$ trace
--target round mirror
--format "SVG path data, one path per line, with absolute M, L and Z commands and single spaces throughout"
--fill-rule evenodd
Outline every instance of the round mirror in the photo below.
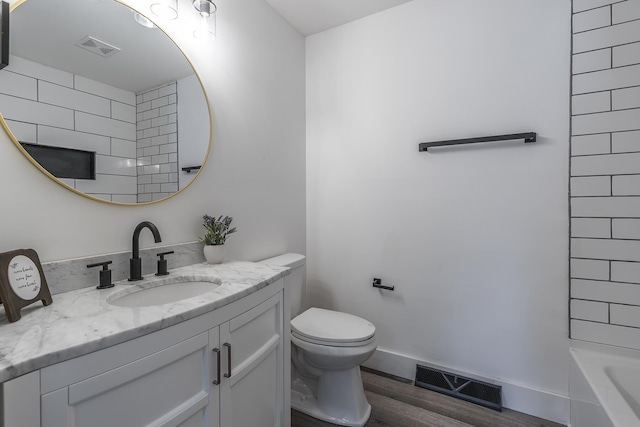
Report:
M 97 200 L 128 204 L 150 203 L 170 197 L 187 186 L 198 173 L 208 154 L 211 136 L 211 126 L 208 102 L 200 81 L 186 57 L 167 35 L 144 16 L 116 0 L 25 0 L 11 11 L 9 65 L 0 71 L 0 110 L 17 146 L 40 170 L 71 190 Z

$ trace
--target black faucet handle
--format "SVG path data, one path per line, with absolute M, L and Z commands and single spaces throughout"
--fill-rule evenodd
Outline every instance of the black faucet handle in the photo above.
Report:
M 157 263 L 157 271 L 156 276 L 159 276 L 168 275 L 168 263 L 166 259 L 165 258 L 166 255 L 172 254 L 175 252 L 173 251 L 168 251 L 166 252 L 159 253 L 156 255 L 160 258 L 159 259 Z
M 112 264 L 112 262 L 110 259 L 109 261 L 99 262 L 87 265 L 87 268 L 91 268 L 99 266 L 102 266 L 104 270 L 105 269 L 108 269 L 108 265 Z
M 102 270 L 100 272 L 100 283 L 97 287 L 97 289 L 105 289 L 110 288 L 115 286 L 111 283 L 112 273 L 108 266 L 113 263 L 110 259 L 109 261 L 100 262 L 87 265 L 87 268 L 91 268 L 95 267 L 102 266 Z

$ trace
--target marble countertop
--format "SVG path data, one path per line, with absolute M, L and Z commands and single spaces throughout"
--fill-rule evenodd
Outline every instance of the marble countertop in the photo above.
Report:
M 171 270 L 170 275 L 159 278 L 153 275 L 147 276 L 140 282 L 116 282 L 114 288 L 98 291 L 95 286 L 55 295 L 50 306 L 44 307 L 40 301 L 21 309 L 22 319 L 10 324 L 4 314 L 4 309 L 0 309 L 0 383 L 44 367 L 105 348 L 176 324 L 191 319 L 237 300 L 275 282 L 289 272 L 287 268 L 249 262 L 232 262 L 215 265 L 203 263 Z M 106 302 L 115 296 L 127 293 L 136 287 L 144 287 L 150 282 L 169 280 L 178 277 L 188 277 L 198 280 L 204 277 L 218 278 L 222 280 L 222 285 L 202 295 L 163 305 L 131 308 L 114 306 Z

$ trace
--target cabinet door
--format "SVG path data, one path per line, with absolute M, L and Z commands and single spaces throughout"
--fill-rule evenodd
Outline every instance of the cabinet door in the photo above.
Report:
M 64 426 L 83 427 L 144 426 L 149 427 L 209 427 L 209 386 L 210 372 L 209 335 L 205 332 L 166 349 L 120 367 L 42 396 L 42 427 L 60 427 Z
M 220 326 L 220 339 L 222 343 L 224 380 L 221 385 L 220 407 L 221 427 L 279 427 L 283 425 L 284 414 L 283 355 L 284 350 L 282 336 L 283 321 L 282 296 L 278 294 L 250 310 Z
M 40 394 L 40 371 L 35 371 L 0 384 L 0 426 L 31 426 L 36 427 L 40 426 L 40 408 L 37 402 L 37 398 Z

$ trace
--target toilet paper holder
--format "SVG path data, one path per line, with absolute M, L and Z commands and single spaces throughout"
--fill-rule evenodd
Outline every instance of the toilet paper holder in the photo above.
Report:
M 374 278 L 373 280 L 373 284 L 372 286 L 376 288 L 383 289 L 387 290 L 394 291 L 395 287 L 396 286 L 386 286 L 382 285 L 382 282 L 380 278 Z

